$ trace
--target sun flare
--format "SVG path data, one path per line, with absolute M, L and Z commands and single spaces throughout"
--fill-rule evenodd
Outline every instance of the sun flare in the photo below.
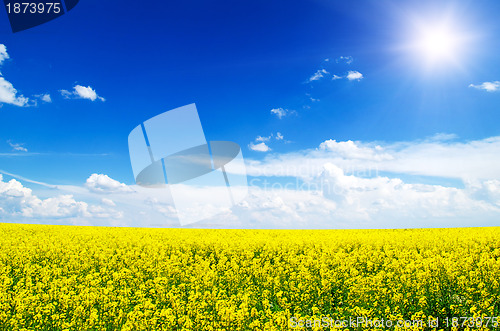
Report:
M 409 36 L 410 44 L 410 50 L 414 57 L 423 65 L 429 69 L 433 68 L 442 67 L 442 68 L 451 66 L 460 67 L 466 51 L 466 46 L 468 38 L 466 33 L 461 29 L 452 21 L 444 18 L 442 21 L 437 20 L 433 21 L 419 21 L 414 26 Z
M 446 26 L 427 26 L 420 29 L 415 46 L 420 54 L 429 63 L 433 63 L 451 60 L 455 59 L 459 55 L 460 49 L 460 38 L 457 32 Z
M 421 36 L 417 42 L 417 46 L 421 54 L 429 60 L 432 61 L 446 60 L 452 58 L 457 53 L 459 44 L 457 36 L 451 31 L 446 28 L 429 28 L 421 32 Z

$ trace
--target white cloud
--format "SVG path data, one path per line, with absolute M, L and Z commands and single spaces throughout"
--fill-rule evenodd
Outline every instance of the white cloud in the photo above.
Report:
M 284 118 L 283 117 L 291 115 L 297 113 L 293 110 L 292 110 L 281 108 L 274 108 L 270 110 L 271 114 L 277 115 L 276 116 L 280 119 Z
M 13 105 L 18 106 L 27 106 L 30 100 L 22 95 L 18 95 L 16 90 L 11 83 L 4 78 L 0 71 L 0 103 L 4 103 Z M 9 58 L 5 44 L 0 44 L 0 65 L 2 65 L 5 60 Z
M 352 81 L 353 80 L 359 80 L 363 79 L 363 75 L 360 72 L 356 71 L 349 71 L 346 77 L 347 79 Z
M 336 74 L 333 74 L 332 76 L 332 80 L 339 80 L 344 79 L 344 78 L 352 81 L 353 80 L 360 80 L 364 78 L 362 74 L 360 72 L 356 71 L 348 71 L 348 73 L 344 76 L 340 76 Z M 313 100 L 315 99 L 311 98 L 312 101 L 315 101 Z
M 73 95 L 73 93 L 67 90 L 63 89 L 61 90 L 60 91 L 61 95 L 65 98 L 68 99 L 72 97 Z
M 334 153 L 342 158 L 351 159 L 383 160 L 390 160 L 394 157 L 387 153 L 383 153 L 380 146 L 375 146 L 375 148 L 364 147 L 360 147 L 355 143 L 351 140 L 338 142 L 330 139 L 320 144 L 319 149 Z
M 100 97 L 92 87 L 88 86 L 87 87 L 79 85 L 76 85 L 72 88 L 75 90 L 71 92 L 67 90 L 60 90 L 61 95 L 66 99 L 75 98 L 87 99 L 93 101 L 97 100 L 98 99 L 104 102 L 106 98 Z
M 500 206 L 489 200 L 477 199 L 470 194 L 468 189 L 453 188 L 436 185 L 408 184 L 397 178 L 380 177 L 372 178 L 362 178 L 346 174 L 339 168 L 332 164 L 323 165 L 323 170 L 310 182 L 301 183 L 291 182 L 257 187 L 258 179 L 251 179 L 250 195 L 241 203 L 234 207 L 229 215 L 208 220 L 207 223 L 222 221 L 225 227 L 264 228 L 404 228 L 427 227 L 481 226 L 498 224 L 498 217 L 500 213 Z
M 130 193 L 134 190 L 125 184 L 115 180 L 106 175 L 102 174 L 98 174 L 94 173 L 86 181 L 85 186 L 91 191 L 97 193 L 102 193 L 106 194 L 115 193 Z
M 379 177 L 369 178 L 362 178 L 351 175 L 345 175 L 342 169 L 330 163 L 326 163 L 322 173 L 316 178 L 321 184 L 321 189 L 325 197 L 336 202 L 342 212 L 370 220 L 376 219 L 380 216 L 389 217 L 389 221 L 397 222 L 398 217 L 403 223 L 405 218 L 408 218 L 422 222 L 430 218 L 459 218 L 464 216 L 473 217 L 476 212 L 487 212 L 500 213 L 500 206 L 490 200 L 478 200 L 471 196 L 467 189 L 462 189 L 437 185 L 413 184 L 408 184 L 398 178 Z
M 8 140 L 7 143 L 11 146 L 14 151 L 17 151 L 28 152 L 28 149 L 24 147 L 23 148 L 24 143 L 14 143 L 10 140 Z
M 38 98 L 43 101 L 47 103 L 51 103 L 52 101 L 50 94 L 46 93 L 47 94 L 42 94 L 34 95 L 34 97 Z
M 312 97 L 310 93 L 308 93 L 304 94 L 308 97 L 311 102 L 320 102 L 320 99 L 319 99 Z
M 248 145 L 249 149 L 254 150 L 252 151 L 267 152 L 271 150 L 271 148 L 264 142 L 262 142 L 257 144 L 251 143 Z
M 101 101 L 105 101 L 105 99 L 97 95 L 97 94 L 94 89 L 93 90 L 90 86 L 86 87 L 80 85 L 76 85 L 74 88 L 76 95 L 77 95 L 81 98 L 88 99 L 94 101 L 99 98 Z
M 9 55 L 8 55 L 6 46 L 4 44 L 0 44 L 0 65 L 2 65 L 5 60 L 8 59 L 9 59 Z
M 25 187 L 18 181 L 14 179 L 7 182 L 3 181 L 3 177 L 0 173 L 0 216 L 8 218 L 13 217 L 16 221 L 21 218 L 40 219 L 50 219 L 53 223 L 54 219 L 79 217 L 88 218 L 99 218 L 120 217 L 121 213 L 111 209 L 107 209 L 100 206 L 90 205 L 85 202 L 75 200 L 72 195 L 59 195 L 45 199 L 41 199 L 34 195 L 31 189 Z
M 113 207 L 116 206 L 116 205 L 113 200 L 105 198 L 101 199 L 102 204 Z
M 351 56 L 340 56 L 340 57 L 336 59 L 337 64 L 338 63 L 343 62 L 347 64 L 351 64 L 353 61 L 353 57 Z
M 437 133 L 427 139 L 429 141 L 449 141 L 458 139 L 458 135 L 454 134 L 442 133 Z
M 259 136 L 256 137 L 255 141 L 260 142 L 264 142 L 269 141 L 272 137 L 272 133 L 271 135 L 267 137 Z
M 328 199 L 325 199 L 320 192 L 310 191 L 286 190 L 287 189 L 279 190 L 267 189 L 251 186 L 247 197 L 244 201 L 233 207 L 229 214 L 212 219 L 205 222 L 209 224 L 215 222 L 222 223 L 222 227 L 257 228 L 311 228 L 318 227 L 318 222 L 326 227 L 336 227 L 340 222 L 332 218 L 333 213 L 336 209 L 336 203 Z
M 474 197 L 481 200 L 490 201 L 495 205 L 500 206 L 500 180 L 496 179 L 489 179 L 491 180 L 479 181 L 475 181 L 467 182 L 468 192 Z
M 5 103 L 14 105 L 19 106 L 28 106 L 29 99 L 24 97 L 23 95 L 17 95 L 17 91 L 10 82 L 6 80 L 3 76 L 0 76 L 0 103 Z
M 425 139 L 392 143 L 326 140 L 316 148 L 288 153 L 271 153 L 259 161 L 248 159 L 246 170 L 250 178 L 250 194 L 244 201 L 222 214 L 195 225 L 253 228 L 382 228 L 481 226 L 498 225 L 500 208 L 500 136 L 472 141 L 459 141 L 457 136 L 449 134 L 438 134 Z M 37 197 L 28 189 L 15 180 L 4 182 L 0 179 L 0 217 L 12 216 L 14 220 L 22 217 L 37 218 L 64 218 L 77 218 L 86 222 L 104 222 L 106 216 L 116 220 L 115 225 L 144 226 L 163 224 L 176 225 L 176 213 L 167 190 L 147 189 L 123 184 L 105 175 L 92 174 L 83 188 L 67 188 L 72 194 L 57 195 L 43 200 Z M 463 185 L 426 184 L 419 176 L 435 176 L 439 179 L 457 178 L 462 180 Z M 270 150 L 266 142 L 281 140 L 282 133 L 263 138 L 259 144 L 251 143 L 255 150 L 266 152 Z M 64 191 L 65 187 L 51 188 L 48 192 Z M 102 193 L 108 193 L 104 199 Z
M 484 179 L 467 182 L 463 188 L 424 184 L 410 184 L 397 177 L 392 178 L 385 176 L 365 177 L 347 173 L 337 162 L 339 153 L 345 158 L 353 158 L 358 162 L 372 162 L 379 158 L 373 154 L 384 152 L 387 147 L 368 146 L 360 143 L 337 142 L 330 140 L 323 147 L 312 151 L 292 153 L 294 158 L 281 158 L 281 162 L 295 161 L 307 165 L 310 157 L 319 160 L 319 154 L 331 156 L 320 161 L 321 166 L 310 177 L 292 178 L 277 182 L 265 182 L 267 177 L 251 178 L 248 198 L 229 210 L 195 225 L 205 227 L 276 228 L 386 228 L 476 226 L 498 225 L 500 213 L 500 179 Z M 117 226 L 177 226 L 176 213 L 167 189 L 147 189 L 136 186 L 130 194 L 120 194 L 120 190 L 111 189 L 110 194 L 103 198 L 99 193 L 76 187 L 58 187 L 47 192 L 69 191 L 81 197 L 66 194 L 40 199 L 15 179 L 4 183 L 0 175 L 0 217 L 18 221 L 23 218 L 42 219 L 46 223 L 65 222 L 71 224 L 108 224 L 108 219 L 113 219 L 111 224 Z M 81 201 L 82 196 L 87 200 L 99 201 L 95 203 Z M 105 182 L 110 182 L 109 176 L 101 175 Z M 287 163 L 282 163 L 279 167 L 286 167 Z
M 483 82 L 483 83 L 478 85 L 470 84 L 469 87 L 472 87 L 478 89 L 484 90 L 488 92 L 493 92 L 500 91 L 500 81 L 494 81 L 492 82 Z
M 255 151 L 266 152 L 272 150 L 266 142 L 270 142 L 272 140 L 283 141 L 288 144 L 288 141 L 284 141 L 284 136 L 279 132 L 277 132 L 275 136 L 272 132 L 269 136 L 257 136 L 255 139 L 255 143 L 250 143 L 249 146 L 250 149 Z
M 469 180 L 500 179 L 500 148 L 500 136 L 479 140 L 462 142 L 454 140 L 436 140 L 435 136 L 427 139 L 405 142 L 384 143 L 380 142 L 361 142 L 328 140 L 320 144 L 319 148 L 298 151 L 290 153 L 268 155 L 264 159 L 259 161 L 247 159 L 247 173 L 253 176 L 293 176 L 301 178 L 310 178 L 319 172 L 325 163 L 332 163 L 349 172 L 375 174 L 379 172 L 386 172 L 403 174 Z
M 329 74 L 329 72 L 324 69 L 319 69 L 310 77 L 308 81 L 310 82 L 314 81 L 319 80 L 324 77 L 324 76 Z

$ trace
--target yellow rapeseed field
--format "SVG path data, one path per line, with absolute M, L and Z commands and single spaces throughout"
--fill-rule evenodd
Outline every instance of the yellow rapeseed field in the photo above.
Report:
M 433 329 L 492 330 L 500 312 L 500 228 L 417 229 L 413 230 L 231 230 L 119 228 L 0 224 L 0 330 L 263 330 L 314 329 L 386 330 L 391 328 L 375 323 L 393 323 L 392 328 L 423 330 Z M 438 328 L 430 327 L 429 321 L 439 322 Z M 358 318 L 363 324 L 353 324 Z

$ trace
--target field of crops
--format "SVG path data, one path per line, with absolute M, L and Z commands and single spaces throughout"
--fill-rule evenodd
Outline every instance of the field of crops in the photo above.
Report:
M 472 330 L 492 330 L 500 312 L 500 228 L 396 230 L 218 230 L 112 228 L 0 224 L 0 330 L 250 330 L 284 330 L 317 324 L 315 329 L 377 329 L 375 322 L 392 323 L 405 329 L 429 329 L 428 320 L 439 322 L 439 329 L 450 329 L 452 325 L 472 326 Z M 365 324 L 354 324 L 352 319 L 363 318 Z M 451 317 L 473 317 L 468 322 Z

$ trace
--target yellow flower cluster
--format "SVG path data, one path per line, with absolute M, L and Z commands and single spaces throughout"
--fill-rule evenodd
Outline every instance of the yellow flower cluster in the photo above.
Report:
M 356 318 L 395 320 L 424 320 L 439 318 L 439 329 L 452 329 L 451 317 L 478 318 L 500 316 L 500 228 L 416 229 L 415 230 L 206 230 L 206 229 L 138 229 L 138 228 L 72 227 L 72 226 L 0 224 L 0 330 L 285 330 L 304 325 L 303 329 L 377 329 L 375 326 L 307 325 L 309 320 L 335 321 Z M 403 326 L 401 329 L 428 330 L 426 325 Z M 477 323 L 470 330 L 494 330 Z M 458 325 L 455 330 L 469 329 Z M 449 325 L 443 323 L 448 317 Z

